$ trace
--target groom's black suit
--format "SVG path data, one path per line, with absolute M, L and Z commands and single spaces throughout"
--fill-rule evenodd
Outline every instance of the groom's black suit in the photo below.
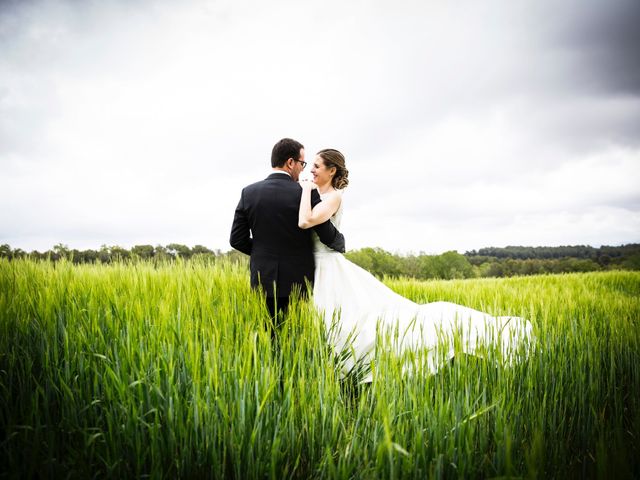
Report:
M 302 188 L 286 173 L 273 173 L 264 180 L 243 188 L 240 200 L 236 209 L 230 237 L 230 243 L 232 247 L 250 256 L 251 287 L 264 289 L 271 311 L 274 299 L 277 298 L 279 308 L 286 308 L 289 296 L 294 286 L 298 286 L 304 294 L 306 281 L 313 283 L 315 269 L 312 245 L 311 229 L 306 230 L 298 228 L 298 214 Z M 330 220 L 313 228 L 322 242 L 331 248 L 341 252 L 345 251 L 344 236 L 330 223 Z M 321 201 L 317 190 L 313 190 L 311 199 L 312 207 Z

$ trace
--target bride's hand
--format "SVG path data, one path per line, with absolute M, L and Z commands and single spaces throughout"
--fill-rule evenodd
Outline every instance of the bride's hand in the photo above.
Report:
M 309 180 L 300 180 L 299 183 L 303 189 L 305 191 L 309 191 L 315 189 L 317 189 L 317 185 L 313 182 Z

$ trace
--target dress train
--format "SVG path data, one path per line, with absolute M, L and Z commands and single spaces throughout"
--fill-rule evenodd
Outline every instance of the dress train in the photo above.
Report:
M 452 358 L 456 350 L 469 354 L 481 354 L 484 349 L 497 349 L 508 363 L 513 361 L 519 349 L 527 346 L 532 336 L 532 327 L 529 321 L 519 317 L 495 316 L 464 306 L 449 302 L 439 301 L 426 304 L 417 304 L 393 291 L 368 272 L 347 259 L 341 254 L 327 248 L 314 235 L 314 255 L 316 264 L 313 294 L 314 305 L 322 313 L 331 347 L 342 358 L 341 367 L 343 376 L 362 366 L 366 372 L 378 342 L 384 341 L 399 354 L 409 350 L 426 352 L 426 368 L 434 374 L 444 360 Z M 342 204 L 331 220 L 339 228 L 342 212 Z M 361 378 L 361 382 L 371 382 L 371 373 L 367 372 Z

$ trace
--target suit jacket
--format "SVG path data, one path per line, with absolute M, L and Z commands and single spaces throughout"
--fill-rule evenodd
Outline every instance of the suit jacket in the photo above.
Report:
M 230 236 L 230 243 L 232 247 L 250 256 L 251 286 L 262 288 L 269 297 L 288 297 L 293 287 L 298 284 L 304 291 L 305 280 L 313 284 L 315 266 L 314 262 L 311 229 L 299 229 L 298 224 L 298 216 L 301 193 L 301 186 L 288 175 L 280 173 L 273 173 L 264 180 L 245 187 L 242 191 L 241 197 L 236 209 Z M 336 251 L 345 252 L 344 236 L 329 221 L 312 228 L 323 243 Z M 312 207 L 321 201 L 317 190 L 313 190 L 311 199 Z

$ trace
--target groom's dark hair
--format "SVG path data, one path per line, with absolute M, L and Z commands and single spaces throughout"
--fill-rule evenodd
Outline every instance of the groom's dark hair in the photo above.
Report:
M 301 143 L 289 138 L 283 138 L 274 145 L 271 157 L 271 166 L 274 168 L 279 167 L 283 167 L 286 162 L 289 158 L 293 158 L 295 160 L 299 160 L 300 156 L 300 150 L 304 148 L 304 147 Z

